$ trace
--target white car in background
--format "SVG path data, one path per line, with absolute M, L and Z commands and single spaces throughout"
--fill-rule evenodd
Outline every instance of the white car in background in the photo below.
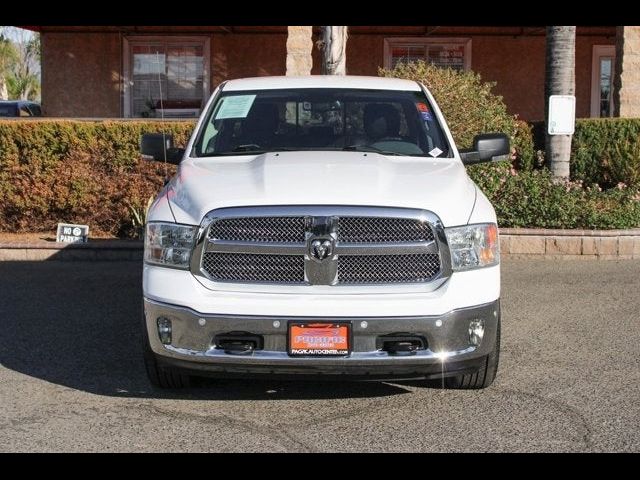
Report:
M 491 384 L 497 373 L 500 343 L 500 274 L 498 233 L 494 208 L 465 172 L 465 164 L 508 159 L 509 141 L 505 134 L 486 134 L 475 137 L 473 150 L 459 151 L 434 99 L 423 85 L 407 80 L 356 76 L 254 77 L 229 81 L 219 85 L 204 109 L 186 149 L 173 148 L 171 136 L 150 133 L 142 137 L 142 154 L 179 165 L 178 172 L 160 193 L 150 209 L 146 227 L 143 282 L 146 366 L 150 381 L 158 387 L 187 387 L 192 375 L 251 377 L 263 375 L 300 378 L 399 379 L 441 379 L 450 388 L 482 388 Z

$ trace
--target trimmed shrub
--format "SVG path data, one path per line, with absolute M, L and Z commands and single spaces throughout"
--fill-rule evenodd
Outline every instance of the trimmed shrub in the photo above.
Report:
M 19 232 L 53 231 L 58 222 L 90 224 L 92 234 L 109 234 L 121 237 L 130 237 L 135 235 L 148 200 L 161 189 L 165 178 L 165 168 L 162 163 L 142 161 L 138 152 L 139 136 L 144 132 L 166 131 L 173 134 L 178 145 L 185 145 L 194 125 L 192 121 L 171 122 L 147 121 L 72 121 L 47 119 L 35 121 L 0 121 L 0 231 Z M 496 208 L 499 224 L 504 227 L 591 228 L 628 228 L 640 226 L 640 194 L 637 189 L 623 186 L 604 191 L 597 187 L 583 187 L 581 182 L 554 183 L 546 170 L 516 171 L 509 162 L 469 166 L 469 172 Z M 175 174 L 175 166 L 167 165 L 167 175 Z
M 141 133 L 163 131 L 173 134 L 176 145 L 185 145 L 194 126 L 193 121 L 173 122 L 139 121 L 87 121 L 41 120 L 36 121 L 0 121 L 0 230 L 16 232 L 53 230 L 58 222 L 82 223 L 90 225 L 92 233 L 117 235 L 123 237 L 134 235 L 135 212 L 143 211 L 149 197 L 154 196 L 162 187 L 165 176 L 164 164 L 140 160 L 139 145 Z M 175 173 L 175 167 L 168 165 L 168 175 Z
M 572 179 L 582 181 L 586 184 L 597 184 L 605 189 L 615 187 L 620 183 L 635 187 L 640 187 L 640 119 L 607 118 L 605 119 L 581 119 L 577 121 L 572 143 L 571 172 Z
M 608 229 L 620 229 L 640 227 L 640 192 L 636 189 L 621 187 L 603 191 L 598 187 L 584 187 L 582 182 L 558 182 L 553 180 L 550 172 L 546 169 L 520 172 L 511 169 L 507 166 L 490 173 L 483 172 L 478 183 L 494 206 L 498 217 L 498 223 L 502 227 L 555 228 Z
M 503 132 L 510 136 L 514 154 L 515 166 L 522 170 L 530 170 L 534 163 L 534 150 L 531 129 L 527 123 L 508 113 L 501 96 L 491 93 L 496 82 L 484 82 L 478 73 L 439 68 L 423 61 L 400 63 L 393 69 L 379 69 L 379 76 L 409 79 L 421 82 L 430 90 L 437 102 L 448 124 L 458 148 L 471 148 L 474 135 L 482 133 Z

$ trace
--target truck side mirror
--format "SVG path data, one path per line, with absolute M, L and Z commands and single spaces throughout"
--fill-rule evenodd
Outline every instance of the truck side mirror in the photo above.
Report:
M 506 134 L 500 133 L 488 133 L 475 136 L 473 142 L 473 148 L 460 151 L 462 162 L 466 165 L 496 161 L 509 160 L 511 155 L 509 138 Z
M 175 148 L 173 145 L 173 136 L 169 134 L 157 133 L 146 133 L 141 136 L 140 151 L 143 157 L 151 160 L 164 162 L 166 157 L 166 163 L 178 165 L 182 159 L 185 149 L 181 148 Z

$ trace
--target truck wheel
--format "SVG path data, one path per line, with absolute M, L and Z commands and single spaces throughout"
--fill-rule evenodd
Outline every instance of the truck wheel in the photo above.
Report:
M 153 386 L 160 388 L 167 389 L 186 388 L 192 385 L 190 375 L 186 375 L 175 370 L 160 366 L 157 360 L 156 355 L 152 350 L 150 346 L 146 324 L 143 317 L 143 355 L 145 367 L 148 379 Z
M 490 386 L 493 382 L 497 372 L 499 361 L 501 321 L 499 316 L 498 320 L 495 345 L 493 350 L 487 356 L 483 365 L 479 370 L 473 373 L 466 374 L 445 378 L 445 387 L 453 389 L 481 389 Z

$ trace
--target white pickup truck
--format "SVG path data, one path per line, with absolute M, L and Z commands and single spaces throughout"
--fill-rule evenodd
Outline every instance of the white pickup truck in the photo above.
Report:
M 140 151 L 148 158 L 179 164 L 178 173 L 169 181 L 150 208 L 146 224 L 143 280 L 145 365 L 152 385 L 171 389 L 189 385 L 192 376 L 228 376 L 248 378 L 262 375 L 317 379 L 441 379 L 448 388 L 484 388 L 493 382 L 498 366 L 500 338 L 500 282 L 499 243 L 495 212 L 487 198 L 466 174 L 465 164 L 509 159 L 509 138 L 501 133 L 477 135 L 473 150 L 458 150 L 437 103 L 423 85 L 409 80 L 354 76 L 252 77 L 224 82 L 212 94 L 185 149 L 173 147 L 172 137 L 161 134 L 143 134 Z

